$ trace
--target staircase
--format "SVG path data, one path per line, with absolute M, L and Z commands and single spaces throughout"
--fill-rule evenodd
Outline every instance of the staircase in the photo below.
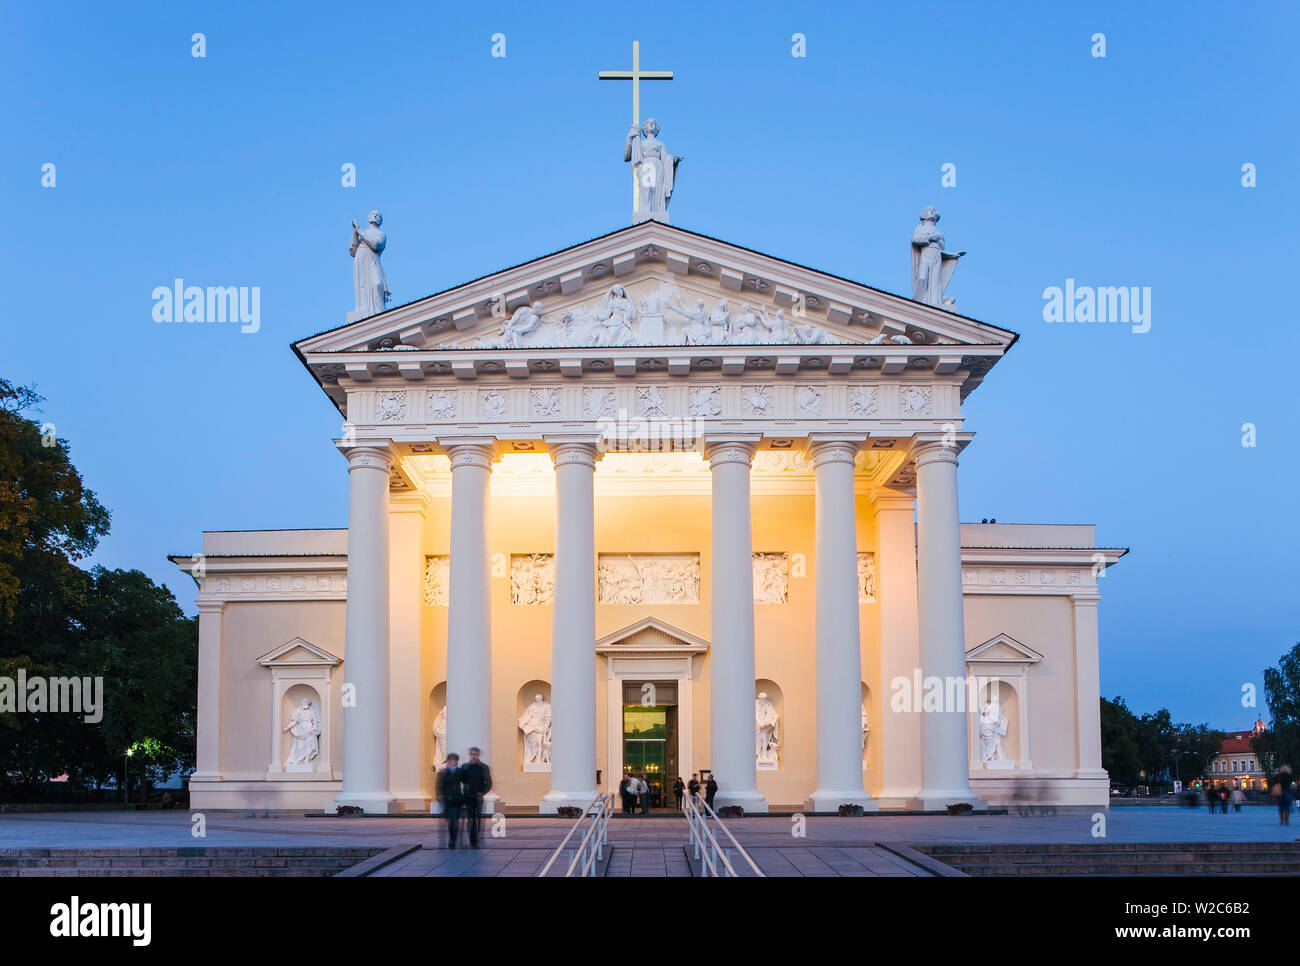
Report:
M 61 849 L 41 848 L 0 849 L 0 877 L 64 876 L 81 877 L 234 877 L 323 877 L 332 876 L 384 850 L 376 848 L 287 848 L 265 847 L 230 848 L 183 847 L 179 848 Z
M 973 877 L 1017 876 L 1162 876 L 1187 875 L 1300 876 L 1300 843 L 1233 843 L 1116 843 L 1078 844 L 916 845 L 917 850 Z

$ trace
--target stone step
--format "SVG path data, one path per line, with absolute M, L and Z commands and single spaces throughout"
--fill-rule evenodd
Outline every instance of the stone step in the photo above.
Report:
M 0 849 L 0 877 L 63 876 L 167 876 L 288 876 L 311 877 L 331 876 L 383 851 L 375 848 L 256 848 L 234 849 L 210 848 L 144 849 Z

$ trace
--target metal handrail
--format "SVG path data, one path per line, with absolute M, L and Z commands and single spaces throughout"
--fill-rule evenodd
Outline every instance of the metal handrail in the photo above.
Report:
M 603 858 L 603 850 L 608 844 L 608 826 L 609 818 L 612 813 L 612 797 L 608 795 L 597 795 L 583 810 L 552 854 L 550 858 L 538 873 L 536 877 L 545 877 L 585 819 L 591 818 L 591 825 L 574 855 L 565 876 L 572 876 L 579 857 L 585 856 L 593 833 L 599 828 L 600 832 L 595 841 L 591 859 L 583 862 L 580 876 L 588 875 L 595 862 Z
M 689 843 L 694 846 L 695 857 L 700 863 L 701 874 L 707 870 L 710 877 L 738 877 L 729 857 L 730 851 L 721 847 L 707 820 L 711 817 L 757 877 L 765 877 L 765 875 L 715 812 L 702 797 L 688 795 L 684 802 L 690 835 Z

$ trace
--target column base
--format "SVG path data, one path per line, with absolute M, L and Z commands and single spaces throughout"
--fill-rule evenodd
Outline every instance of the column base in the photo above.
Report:
M 973 811 L 984 812 L 988 810 L 988 803 L 969 789 L 948 791 L 923 789 L 907 802 L 907 809 L 915 811 L 945 811 L 949 805 L 961 803 L 971 804 Z
M 567 792 L 555 791 L 547 793 L 541 800 L 538 809 L 539 814 L 552 815 L 557 814 L 559 807 L 575 807 L 585 809 L 597 796 L 598 792 L 593 789 L 589 791 L 575 792 Z
M 753 814 L 765 814 L 769 811 L 767 799 L 760 793 L 756 791 L 733 791 L 729 792 L 719 789 L 715 797 L 714 806 L 715 812 L 726 806 L 740 805 L 746 815 Z
M 879 803 L 867 792 L 860 790 L 832 791 L 816 790 L 811 795 L 809 800 L 812 813 L 824 813 L 837 814 L 840 806 L 845 804 L 861 806 L 864 812 L 879 812 Z
M 357 792 L 342 792 L 330 802 L 327 811 L 334 811 L 340 806 L 358 806 L 362 808 L 365 814 L 394 814 L 400 811 L 398 804 L 391 794 L 382 792 L 367 793 Z

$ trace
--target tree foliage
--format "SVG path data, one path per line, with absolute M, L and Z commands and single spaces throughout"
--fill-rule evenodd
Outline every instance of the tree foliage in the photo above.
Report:
M 1263 770 L 1270 775 L 1275 775 L 1282 765 L 1290 765 L 1294 769 L 1300 762 L 1300 642 L 1281 658 L 1278 665 L 1263 671 L 1265 696 L 1271 720 L 1270 726 L 1254 738 L 1252 745 Z
M 197 621 L 185 617 L 170 592 L 140 572 L 79 567 L 75 562 L 90 554 L 109 528 L 109 516 L 71 462 L 67 443 L 25 415 L 42 401 L 34 391 L 0 380 L 0 676 L 16 680 L 21 669 L 29 676 L 103 678 L 102 720 L 87 722 L 84 713 L 0 711 L 0 798 L 37 798 L 51 795 L 51 779 L 67 775 L 68 785 L 52 786 L 60 791 L 120 780 L 125 749 L 136 745 L 140 752 L 132 770 L 157 782 L 168 771 L 193 768 L 197 646 Z
M 1174 723 L 1167 708 L 1139 716 L 1131 711 L 1120 696 L 1112 700 L 1101 698 L 1102 766 L 1109 772 L 1112 782 L 1122 785 L 1158 785 L 1176 778 L 1188 781 L 1205 773 L 1207 761 L 1221 746 L 1224 734 L 1203 724 Z

